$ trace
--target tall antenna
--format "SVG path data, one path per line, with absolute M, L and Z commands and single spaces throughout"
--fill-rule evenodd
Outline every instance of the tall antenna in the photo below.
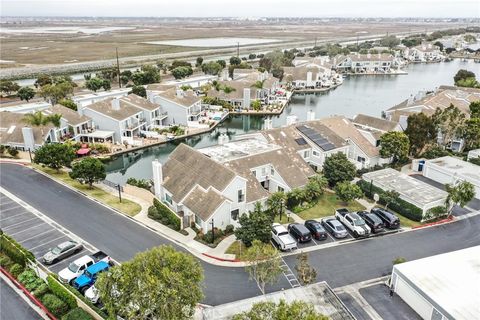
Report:
M 118 83 L 120 89 L 121 87 L 120 70 L 120 69 L 118 53 L 118 47 L 116 47 L 116 57 L 117 65 L 117 69 Z
M 318 47 L 317 46 L 317 37 L 315 37 L 314 48 Z
M 237 42 L 237 57 L 239 57 L 239 42 Z

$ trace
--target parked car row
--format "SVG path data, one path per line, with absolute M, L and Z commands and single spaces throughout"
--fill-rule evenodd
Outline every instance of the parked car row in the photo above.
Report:
M 373 233 L 378 233 L 384 231 L 384 229 L 398 229 L 400 226 L 399 218 L 389 211 L 382 208 L 374 208 L 369 212 L 365 211 L 351 212 L 344 208 L 335 210 L 335 216 L 322 219 L 321 222 L 314 220 L 307 220 L 304 224 L 294 223 L 288 225 L 288 228 L 278 223 L 273 223 L 271 233 L 273 242 L 280 250 L 285 251 L 297 249 L 297 243 L 303 243 L 311 241 L 313 239 L 320 240 L 324 240 L 328 238 L 328 233 L 335 238 L 342 239 L 349 236 L 349 231 L 356 237 L 366 237 Z

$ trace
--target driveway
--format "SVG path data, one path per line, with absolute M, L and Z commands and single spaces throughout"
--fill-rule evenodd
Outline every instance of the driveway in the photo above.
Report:
M 10 164 L 0 164 L 0 185 L 59 224 L 112 256 L 115 260 L 124 261 L 130 259 L 137 253 L 158 245 L 171 245 L 179 250 L 186 251 L 181 247 L 175 244 L 133 221 L 97 203 L 92 201 L 40 174 L 28 168 Z M 450 224 L 363 240 L 315 251 L 309 252 L 310 262 L 318 271 L 317 281 L 326 281 L 334 288 L 382 276 L 391 272 L 393 258 L 402 257 L 411 260 L 460 249 L 480 245 L 480 215 Z M 248 276 L 242 268 L 232 268 L 215 266 L 201 261 L 205 273 L 204 292 L 206 296 L 204 303 L 212 305 L 216 305 L 261 294 L 255 283 L 248 280 Z M 268 292 L 292 287 L 282 275 L 279 283 L 268 288 Z M 291 269 L 295 271 L 296 255 L 283 258 Z
M 0 320 L 31 320 L 42 319 L 42 317 L 28 305 L 26 301 L 21 297 L 2 279 L 0 279 Z

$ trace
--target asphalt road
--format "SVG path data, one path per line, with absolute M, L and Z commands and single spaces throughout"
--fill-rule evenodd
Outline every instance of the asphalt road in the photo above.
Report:
M 176 245 L 132 221 L 92 201 L 40 174 L 28 168 L 10 164 L 0 164 L 0 185 L 63 226 L 120 261 L 128 260 L 138 252 L 159 245 L 170 244 L 184 251 L 182 247 Z M 409 232 L 394 234 L 310 252 L 310 262 L 317 270 L 319 282 L 325 280 L 334 288 L 382 276 L 391 272 L 392 260 L 398 256 L 411 260 L 473 246 L 480 245 L 480 215 L 471 218 L 446 225 Z M 205 274 L 205 304 L 215 305 L 260 294 L 254 282 L 248 280 L 248 275 L 240 268 L 229 268 L 210 265 L 202 261 Z M 279 283 L 268 289 L 272 291 L 290 287 L 283 276 Z M 284 258 L 293 271 L 296 263 L 296 255 Z
M 42 319 L 39 314 L 34 311 L 12 288 L 1 279 L 0 280 L 0 320 L 25 320 Z

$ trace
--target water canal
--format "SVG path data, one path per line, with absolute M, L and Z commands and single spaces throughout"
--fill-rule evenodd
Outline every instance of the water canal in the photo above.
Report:
M 359 113 L 363 113 L 375 116 L 380 116 L 382 111 L 399 103 L 422 90 L 432 90 L 441 85 L 452 85 L 455 73 L 462 68 L 472 71 L 480 78 L 480 64 L 472 61 L 463 61 L 457 59 L 453 61 L 434 64 L 413 64 L 406 67 L 407 75 L 363 76 L 353 76 L 345 79 L 344 84 L 336 89 L 329 92 L 313 94 L 298 94 L 293 97 L 290 104 L 281 115 L 273 117 L 273 125 L 277 127 L 286 124 L 286 116 L 295 115 L 300 121 L 306 119 L 307 112 L 310 110 L 314 111 L 317 118 L 338 114 L 352 117 Z M 129 177 L 148 179 L 152 177 L 151 161 L 157 158 L 163 162 L 179 143 L 183 142 L 196 148 L 200 148 L 215 144 L 220 133 L 226 133 L 231 137 L 236 135 L 262 130 L 264 117 L 258 116 L 235 116 L 227 119 L 220 125 L 212 131 L 198 136 L 147 148 L 142 150 L 121 155 L 107 164 L 107 179 L 114 182 L 124 184 Z

